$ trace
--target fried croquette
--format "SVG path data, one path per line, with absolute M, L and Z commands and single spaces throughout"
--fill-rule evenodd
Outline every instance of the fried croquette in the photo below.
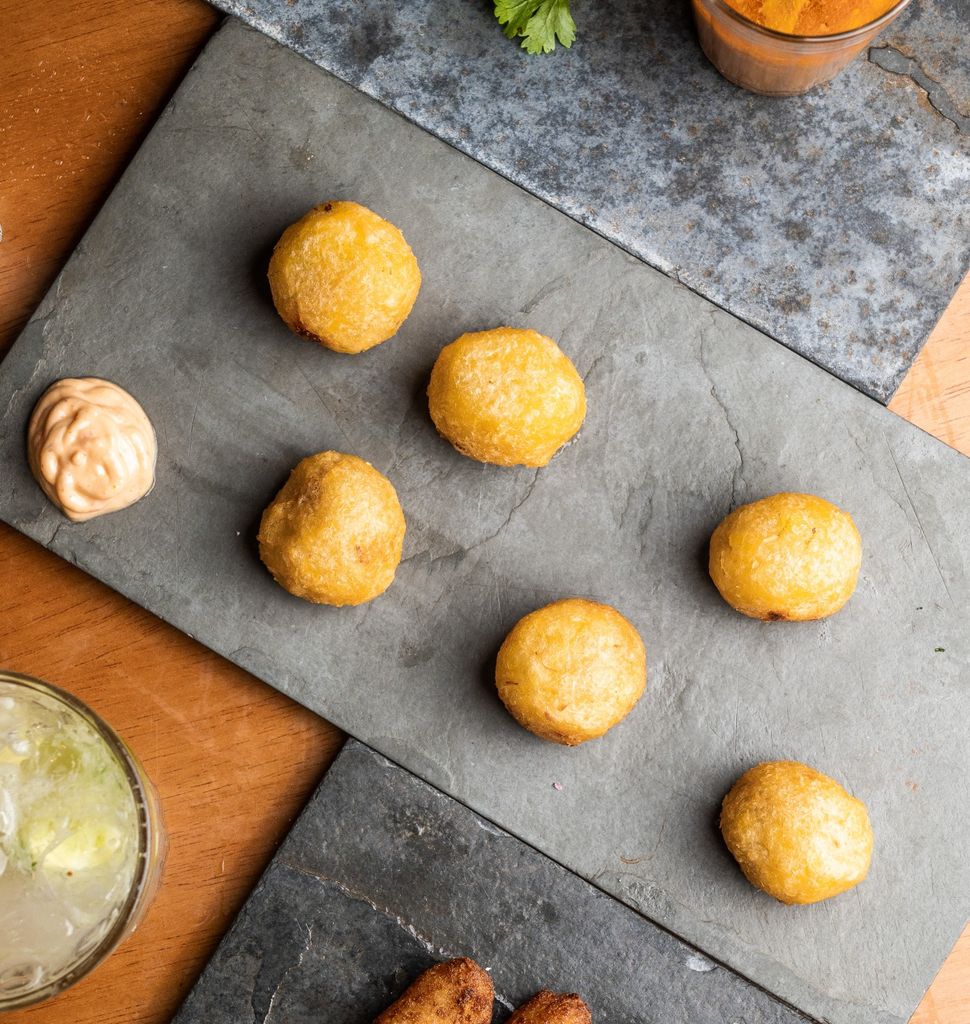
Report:
M 552 603 L 523 617 L 507 636 L 498 653 L 495 676 L 498 693 L 508 710 L 521 725 L 542 738 L 566 745 L 575 745 L 604 734 L 628 714 L 640 698 L 646 683 L 646 652 L 638 632 L 618 611 L 607 605 L 579 598 L 570 598 Z
M 515 1011 L 506 1024 L 591 1024 L 591 1014 L 584 1001 L 577 994 L 557 994 L 547 990 L 542 990 Z
M 573 364 L 552 340 L 534 331 L 504 327 L 481 332 L 464 334 L 441 351 L 433 368 L 428 389 L 430 415 L 438 432 L 463 454 L 479 461 L 501 465 L 543 466 L 578 432 L 586 413 L 585 387 Z
M 277 582 L 294 595 L 315 603 L 339 606 L 360 604 L 376 598 L 390 586 L 401 559 L 406 522 L 394 488 L 390 481 L 368 463 L 358 457 L 328 450 L 302 459 L 263 514 L 258 535 L 260 557 Z
M 785 904 L 810 904 L 832 897 L 859 884 L 867 876 L 873 845 L 873 834 L 865 805 L 848 793 L 838 782 L 806 765 L 788 760 L 758 764 L 740 777 L 724 799 L 719 823 L 725 842 L 749 882 Z
M 400 230 L 374 212 L 355 202 L 335 201 L 315 207 L 284 231 L 274 250 L 269 267 L 269 280 L 275 307 L 290 329 L 337 352 L 355 354 L 369 349 L 391 338 L 410 314 L 422 283 L 418 262 Z
M 709 556 L 709 574 L 724 599 L 738 611 L 750 617 L 766 620 L 813 620 L 830 616 L 843 607 L 855 589 L 862 558 L 861 538 L 850 515 L 829 502 L 809 494 L 780 493 L 737 508 L 722 521 L 711 537 Z
M 490 1024 L 492 1019 L 494 992 L 491 977 L 471 958 L 460 958 L 435 965 L 420 975 L 402 995 L 376 1018 L 374 1024 Z

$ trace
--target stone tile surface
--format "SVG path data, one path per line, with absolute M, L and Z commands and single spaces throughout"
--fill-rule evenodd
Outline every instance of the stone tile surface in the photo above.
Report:
M 352 740 L 328 774 L 175 1019 L 174 1024 L 234 1024 L 251 1019 L 266 1024 L 369 1024 L 418 974 L 437 960 L 470 955 L 491 973 L 496 990 L 495 1024 L 542 987 L 581 993 L 598 1024 L 726 1024 L 798 1024 L 806 1018 L 436 790 Z
M 232 22 L 217 36 L 178 93 L 3 366 L 0 382 L 0 516 L 660 924 L 804 1011 L 838 1024 L 892 1024 L 906 1020 L 967 917 L 970 835 L 965 803 L 970 692 L 969 462 L 819 369 L 267 38 Z M 316 201 L 351 196 L 387 215 L 404 230 L 424 268 L 424 290 L 399 337 L 359 358 L 338 357 L 290 335 L 275 316 L 264 284 L 268 252 L 283 227 Z M 586 380 L 590 414 L 578 439 L 541 472 L 482 466 L 461 457 L 434 434 L 423 393 L 437 351 L 460 332 L 507 322 L 532 326 L 558 338 Z M 404 562 L 389 593 L 366 607 L 338 610 L 309 606 L 278 589 L 257 559 L 254 536 L 261 511 L 300 457 L 328 446 L 361 454 L 395 482 L 408 520 Z M 515 725 L 496 698 L 490 675 L 497 646 L 520 614 L 570 593 L 612 602 L 640 629 L 648 649 L 649 689 L 629 719 L 603 739 L 571 751 L 539 741 Z M 849 895 L 812 908 L 786 909 L 748 887 L 725 852 L 714 827 L 719 801 L 736 776 L 755 761 L 779 756 L 804 760 L 837 777 L 869 804 L 878 842 L 870 880 Z M 759 624 L 727 609 L 707 579 L 703 561 L 708 534 L 733 504 L 784 489 L 817 492 L 852 511 L 865 542 L 860 590 L 841 614 L 821 624 Z M 160 453 L 156 490 L 130 511 L 71 525 L 46 502 L 24 464 L 24 427 L 35 399 L 53 378 L 90 373 L 113 378 L 141 400 L 159 431 Z
M 637 0 L 609 3 L 573 0 L 580 32 L 573 49 L 531 59 L 501 35 L 488 0 L 217 0 L 216 2 L 731 312 L 883 402 L 888 401 L 970 265 L 970 0 L 918 0 L 835 82 L 800 98 L 756 97 L 729 84 L 710 66 L 697 45 L 688 0 Z

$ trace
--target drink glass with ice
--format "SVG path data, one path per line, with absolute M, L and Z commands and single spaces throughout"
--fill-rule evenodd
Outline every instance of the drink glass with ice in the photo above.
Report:
M 92 970 L 135 928 L 157 888 L 165 854 L 165 838 L 156 793 L 140 764 L 114 731 L 76 698 L 40 680 L 0 670 L 0 1011 L 30 1005 L 57 994 Z

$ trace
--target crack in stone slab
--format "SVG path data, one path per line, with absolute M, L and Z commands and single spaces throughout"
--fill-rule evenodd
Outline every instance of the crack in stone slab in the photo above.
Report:
M 532 478 L 523 496 L 512 507 L 506 518 L 496 530 L 468 547 L 464 552 L 466 555 L 492 541 L 508 527 L 513 517 L 530 498 L 537 484 L 541 467 L 537 467 L 534 471 Z
M 40 328 L 41 338 L 43 343 L 42 350 L 26 380 L 12 391 L 6 403 L 7 412 L 15 405 L 21 396 L 31 390 L 42 373 L 47 371 L 50 355 L 47 350 L 48 330 L 53 323 L 56 312 L 57 293 L 59 294 L 61 278 L 59 276 L 55 295 L 45 312 L 41 313 L 40 308 L 25 326 L 22 333 Z M 41 307 L 48 305 L 48 301 L 45 297 Z
M 420 932 L 412 925 L 390 908 L 378 904 L 365 894 L 330 876 L 325 875 L 290 861 L 282 861 L 283 865 L 289 869 L 307 877 L 313 878 L 327 886 L 332 887 L 347 898 L 363 903 L 382 916 L 392 921 L 418 943 L 428 954 L 453 958 L 463 955 L 435 945 L 428 936 Z
M 276 1000 L 284 984 L 291 973 L 295 970 L 299 970 L 303 965 L 304 959 L 313 948 L 313 933 L 312 926 L 306 925 L 307 936 L 304 946 L 299 952 L 297 960 L 289 965 L 282 974 L 280 979 L 270 997 L 266 1012 L 263 1018 L 262 1024 L 268 1024 L 274 1011 Z
M 607 356 L 611 355 L 611 351 L 607 350 L 599 354 L 594 358 L 586 372 L 582 377 L 584 385 L 594 373 L 600 364 Z
M 970 134 L 970 117 L 962 114 L 957 107 L 943 85 L 928 75 L 917 59 L 908 56 L 896 48 L 889 45 L 869 48 L 867 56 L 869 62 L 890 73 L 908 78 L 920 89 L 924 92 L 930 105 L 937 114 L 954 125 L 961 133 Z
M 745 458 L 738 429 L 734 424 L 726 405 L 718 393 L 716 385 L 712 382 L 710 388 L 710 394 L 721 410 L 726 424 L 733 436 L 734 445 L 738 456 L 738 463 L 733 472 L 732 476 L 730 509 L 733 511 L 738 505 L 738 497 L 739 483 L 744 485 L 744 464 Z
M 354 901 L 363 903 L 377 913 L 393 922 L 420 945 L 428 954 L 437 958 L 454 959 L 467 956 L 467 952 L 451 950 L 434 944 L 431 939 L 390 908 L 376 903 L 368 896 L 336 879 L 290 861 L 284 860 L 279 862 L 285 867 L 303 876 L 312 878 Z M 304 958 L 312 949 L 312 929 L 308 926 L 308 940 L 296 963 L 291 965 L 284 973 L 271 998 L 269 1007 L 262 1024 L 268 1024 L 274 1001 L 287 976 L 291 971 L 300 967 Z M 514 1010 L 514 1003 L 495 989 L 494 999 L 507 1009 Z M 486 971 L 491 972 L 491 967 L 485 967 Z
M 710 394 L 720 409 L 725 423 L 732 435 L 738 458 L 738 463 L 732 475 L 731 492 L 731 511 L 738 506 L 738 498 L 739 484 L 746 485 L 744 474 L 745 457 L 738 429 L 735 425 L 727 405 L 721 397 L 716 382 L 709 366 L 704 338 L 702 338 L 699 353 L 699 360 L 705 376 L 710 386 Z
M 940 562 L 925 530 L 918 509 L 897 461 L 894 451 L 888 441 L 884 440 L 894 466 L 895 470 L 914 515 L 917 526 L 936 569 L 948 598 L 953 603 L 953 596 L 950 590 Z
M 427 556 L 427 566 L 430 567 L 439 562 L 453 558 L 457 555 L 463 555 L 466 549 L 458 546 L 439 554 L 432 555 L 432 548 L 425 548 L 415 552 L 402 560 L 400 564 L 402 566 Z
M 653 513 L 653 493 L 644 493 L 650 478 L 648 477 L 630 485 L 627 491 L 624 504 L 617 521 L 617 529 L 621 534 L 625 529 L 636 499 L 641 499 L 637 506 L 639 513 L 637 528 L 637 542 L 639 546 L 639 562 L 643 562 L 647 544 L 646 527 Z
M 546 298 L 560 290 L 564 285 L 564 280 L 568 275 L 559 275 L 551 281 L 547 282 L 522 308 L 520 312 L 524 316 L 530 315 Z
M 349 447 L 352 449 L 354 445 L 352 440 L 347 433 L 342 423 L 340 418 L 334 411 L 324 397 L 322 391 L 314 383 L 304 370 L 297 363 L 297 368 L 300 374 L 319 402 L 331 419 Z M 195 415 L 193 412 L 192 426 L 194 427 Z M 200 383 L 200 395 L 201 393 L 201 381 Z M 189 438 L 191 439 L 191 429 Z
M 475 541 L 466 548 L 459 546 L 428 558 L 427 563 L 429 567 L 439 562 L 457 557 L 463 557 L 492 541 L 508 527 L 513 517 L 529 499 L 537 483 L 541 467 L 536 467 L 533 472 L 532 478 L 528 485 L 524 494 L 512 507 L 502 523 L 494 531 Z M 431 554 L 431 548 L 425 548 L 410 555 L 401 562 L 402 566 Z

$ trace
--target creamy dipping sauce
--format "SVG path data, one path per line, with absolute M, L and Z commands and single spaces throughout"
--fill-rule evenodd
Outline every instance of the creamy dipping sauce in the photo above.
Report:
M 154 486 L 157 445 L 154 429 L 144 410 L 130 394 L 112 382 L 97 378 L 65 378 L 51 385 L 36 404 L 29 423 L 27 445 L 30 468 L 45 494 L 69 519 L 78 522 L 126 508 L 145 496 Z

